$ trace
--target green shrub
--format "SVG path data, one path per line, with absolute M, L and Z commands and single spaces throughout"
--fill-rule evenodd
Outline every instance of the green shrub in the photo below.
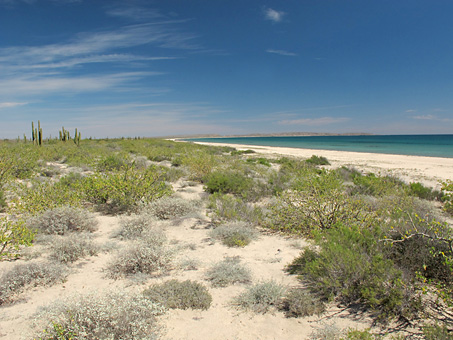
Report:
M 94 232 L 98 227 L 98 222 L 93 214 L 83 209 L 67 206 L 62 206 L 44 212 L 39 215 L 32 217 L 29 221 L 30 227 L 37 230 L 41 233 L 63 235 L 69 232 Z
M 214 156 L 199 149 L 198 152 L 194 152 L 192 153 L 186 154 L 186 156 L 182 158 L 182 164 L 188 167 L 190 175 L 189 176 L 191 180 L 199 181 L 202 182 L 204 178 L 209 175 L 218 162 Z
M 94 292 L 84 295 L 77 295 L 62 301 L 58 301 L 45 308 L 37 317 L 39 321 L 37 326 L 45 331 L 37 333 L 37 337 L 42 340 L 63 339 L 72 339 L 89 340 L 93 339 L 156 340 L 161 337 L 157 317 L 166 312 L 164 307 L 148 299 L 141 294 L 128 293 L 124 291 L 110 291 L 108 292 Z
M 400 180 L 394 177 L 390 176 L 376 176 L 373 172 L 366 175 L 364 175 L 357 172 L 353 174 L 353 182 L 355 186 L 352 192 L 354 194 L 370 195 L 372 196 L 381 197 L 387 195 L 392 195 L 398 192 L 406 191 L 407 185 Z
M 17 257 L 19 254 L 20 246 L 31 246 L 34 238 L 35 233 L 30 229 L 25 226 L 25 222 L 21 220 L 14 221 L 5 216 L 0 216 L 0 261 L 7 258 Z
M 160 275 L 171 269 L 172 263 L 172 252 L 164 246 L 159 244 L 154 244 L 143 241 L 135 241 L 118 252 L 118 254 L 107 264 L 107 275 L 112 278 L 117 279 L 137 274 Z
M 204 180 L 205 186 L 205 191 L 212 194 L 215 193 L 229 193 L 245 197 L 247 196 L 247 192 L 251 189 L 254 183 L 252 179 L 248 178 L 241 174 L 232 172 L 214 171 Z
M 209 196 L 209 208 L 212 209 L 216 219 L 220 221 L 244 221 L 253 224 L 260 224 L 263 214 L 261 208 L 258 207 L 246 202 L 242 199 L 231 195 L 217 193 Z
M 418 182 L 414 182 L 416 183 L 410 183 L 409 187 L 410 189 L 410 194 L 414 196 L 416 196 L 423 199 L 430 200 L 440 199 L 442 198 L 442 194 L 440 191 L 434 190 L 431 188 L 426 187 L 422 184 Z
M 228 257 L 221 261 L 215 264 L 207 271 L 206 275 L 206 279 L 211 282 L 213 287 L 224 287 L 232 284 L 239 283 L 249 283 L 251 280 L 251 273 L 249 269 L 240 264 L 240 257 Z
M 125 167 L 126 167 L 129 162 L 130 161 L 126 158 L 115 154 L 114 155 L 110 155 L 103 158 L 97 162 L 96 166 L 96 170 L 100 172 L 112 171 L 116 170 L 120 170 Z
M 150 215 L 162 220 L 167 220 L 176 218 L 180 218 L 195 212 L 199 211 L 199 206 L 198 202 L 197 202 L 176 197 L 163 197 L 150 203 L 142 209 L 142 212 Z
M 369 329 L 362 330 L 350 329 L 346 332 L 346 336 L 345 340 L 378 340 L 383 339 L 383 337 L 377 334 L 375 334 L 371 333 Z
M 279 309 L 284 310 L 287 317 L 301 317 L 310 316 L 315 314 L 320 315 L 325 311 L 325 304 L 318 298 L 308 291 L 303 289 L 297 288 L 293 288 L 286 293 Z
M 79 188 L 73 187 L 69 187 L 63 182 L 56 182 L 56 183 L 48 181 L 40 182 L 34 181 L 31 187 L 27 187 L 26 185 L 18 185 L 15 189 L 17 198 L 13 201 L 13 212 L 35 215 L 54 208 L 66 206 L 77 207 L 81 207 L 83 202 L 83 194 Z
M 319 252 L 306 248 L 299 257 L 289 267 L 290 272 L 301 274 L 301 278 L 310 288 L 314 292 L 324 299 L 336 299 L 345 304 L 359 303 L 376 311 L 383 317 L 400 315 L 410 317 L 422 309 L 419 296 L 404 279 L 401 271 L 396 268 L 392 260 L 385 258 L 382 248 L 383 243 L 379 241 L 383 234 L 378 230 L 361 229 L 355 226 L 347 226 L 339 225 L 316 238 Z
M 276 309 L 281 302 L 281 300 L 285 293 L 286 288 L 282 286 L 273 281 L 268 281 L 264 282 L 258 283 L 248 288 L 246 291 L 234 298 L 233 303 L 239 307 L 247 310 L 251 310 L 256 313 L 260 313 L 264 314 L 274 309 Z
M 333 323 L 329 324 L 325 323 L 323 323 L 321 328 L 319 328 L 314 331 L 310 334 L 310 340 L 343 340 L 344 331 L 340 329 Z
M 343 189 L 342 183 L 335 172 L 323 172 L 318 175 L 312 175 L 304 179 L 292 190 L 286 191 L 279 196 L 277 203 L 270 206 L 270 210 L 265 221 L 265 226 L 271 229 L 286 232 L 305 235 L 312 236 L 313 231 L 331 229 L 336 223 L 355 223 L 359 222 L 365 226 L 371 224 L 374 217 L 364 203 L 354 198 L 349 197 Z
M 321 156 L 312 155 L 310 158 L 305 160 L 305 162 L 310 164 L 317 165 L 330 165 L 329 161 L 325 157 Z
M 246 161 L 249 163 L 255 163 L 269 167 L 271 166 L 271 164 L 268 159 L 260 157 L 261 158 L 248 158 Z
M 212 297 L 207 288 L 203 285 L 197 282 L 188 280 L 182 282 L 174 279 L 160 284 L 156 284 L 145 290 L 144 295 L 152 301 L 171 309 L 198 309 L 205 310 L 209 309 L 212 301 Z
M 221 240 L 223 244 L 229 247 L 243 247 L 249 244 L 252 240 L 256 239 L 258 235 L 256 231 L 253 227 L 248 224 L 244 222 L 233 222 L 224 224 L 217 227 L 210 232 L 210 236 L 215 239 Z
M 114 212 L 130 211 L 136 209 L 139 205 L 148 203 L 171 193 L 171 189 L 162 179 L 163 173 L 154 167 L 149 167 L 145 169 L 138 169 L 132 166 L 116 172 L 106 173 L 96 173 L 85 178 L 83 182 L 83 190 L 86 200 Z
M 443 191 L 442 201 L 444 202 L 444 210 L 450 214 L 453 215 L 453 182 L 452 180 L 448 180 L 444 182 L 442 182 L 442 186 L 441 190 Z
M 99 251 L 99 247 L 88 237 L 84 235 L 78 234 L 72 234 L 67 236 L 55 236 L 52 241 L 50 258 L 57 261 L 64 263 L 71 263 L 76 261 L 83 257 L 96 255 Z
M 232 156 L 237 155 L 250 154 L 255 153 L 255 151 L 248 149 L 246 150 L 232 150 L 231 153 Z
M 0 305 L 13 302 L 16 297 L 28 287 L 32 287 L 50 285 L 63 281 L 68 274 L 65 268 L 59 264 L 48 262 L 29 262 L 24 264 L 18 264 L 7 271 L 0 277 Z

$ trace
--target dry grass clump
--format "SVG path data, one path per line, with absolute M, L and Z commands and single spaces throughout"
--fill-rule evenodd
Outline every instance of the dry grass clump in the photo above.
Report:
M 198 309 L 205 310 L 209 309 L 212 301 L 212 297 L 207 288 L 200 283 L 188 280 L 182 282 L 174 279 L 160 284 L 154 285 L 144 291 L 144 295 L 151 300 L 168 308 L 175 309 Z
M 251 310 L 256 313 L 260 313 L 264 314 L 278 307 L 283 296 L 284 296 L 286 289 L 281 285 L 273 281 L 266 281 L 264 282 L 258 283 L 252 286 L 233 300 L 233 303 L 239 307 L 246 310 Z
M 211 282 L 213 287 L 224 287 L 232 284 L 239 283 L 247 283 L 251 282 L 251 271 L 247 268 L 240 264 L 240 257 L 228 257 L 221 261 L 215 264 L 207 271 L 206 275 L 206 279 Z
M 2 275 L 0 279 L 0 305 L 14 301 L 20 293 L 24 291 L 26 287 L 34 287 L 38 286 L 51 285 L 64 280 L 68 273 L 64 266 L 56 263 L 48 262 L 29 262 L 24 264 L 18 264 Z
M 63 263 L 71 263 L 76 261 L 81 258 L 88 256 L 92 256 L 96 255 L 99 251 L 99 247 L 92 241 L 88 235 L 78 234 L 74 234 L 66 236 L 57 236 L 53 238 L 51 246 L 51 251 L 50 258 Z
M 37 229 L 40 233 L 63 235 L 69 232 L 79 232 L 83 231 L 92 232 L 98 229 L 98 223 L 93 214 L 83 209 L 67 206 L 63 207 L 60 207 L 46 211 L 40 215 L 33 217 L 30 221 L 30 228 Z
M 177 197 L 166 197 L 153 201 L 143 208 L 143 212 L 149 214 L 158 218 L 158 219 L 165 220 L 184 217 L 190 214 L 198 212 L 200 208 L 199 203 L 191 200 L 187 200 Z
M 124 291 L 110 291 L 105 293 L 94 292 L 84 295 L 76 295 L 64 301 L 58 301 L 45 308 L 37 317 L 42 323 L 37 325 L 45 331 L 38 335 L 39 339 L 47 340 L 58 339 L 78 339 L 83 340 L 102 339 L 111 340 L 115 339 L 130 340 L 154 340 L 159 338 L 160 328 L 156 317 L 165 313 L 166 309 L 161 305 L 152 301 L 141 294 L 128 293 Z
M 258 234 L 256 230 L 246 222 L 239 221 L 237 222 L 233 222 L 221 225 L 214 229 L 210 232 L 210 236 L 215 239 L 221 240 L 223 244 L 229 247 L 243 247 L 249 244 L 250 242 L 258 237 Z
M 107 266 L 107 276 L 116 279 L 137 274 L 149 274 L 160 275 L 171 269 L 172 263 L 173 252 L 164 245 L 157 243 L 152 243 L 144 241 L 134 241 L 119 252 Z
M 286 312 L 285 313 L 287 317 L 299 317 L 310 316 L 316 314 L 318 315 L 323 313 L 325 310 L 325 304 L 312 294 L 306 290 L 301 289 L 297 288 L 292 288 L 294 289 L 289 290 L 281 304 L 279 308 Z
M 156 223 L 156 219 L 154 217 L 147 214 L 138 214 L 130 217 L 121 219 L 120 222 L 120 227 L 114 236 L 115 237 L 122 239 L 130 240 L 139 238 L 145 231 L 153 230 Z

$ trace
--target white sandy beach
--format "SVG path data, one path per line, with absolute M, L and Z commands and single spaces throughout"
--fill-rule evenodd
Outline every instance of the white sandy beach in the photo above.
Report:
M 391 174 L 408 182 L 420 182 L 427 186 L 440 189 L 440 182 L 453 179 L 453 158 L 428 157 L 371 153 L 340 151 L 279 147 L 257 146 L 237 144 L 195 142 L 199 144 L 218 146 L 228 146 L 243 150 L 249 149 L 259 153 L 276 156 L 281 155 L 304 158 L 308 158 L 314 155 L 322 156 L 327 158 L 334 168 L 343 166 L 352 167 L 362 171 L 386 174 Z

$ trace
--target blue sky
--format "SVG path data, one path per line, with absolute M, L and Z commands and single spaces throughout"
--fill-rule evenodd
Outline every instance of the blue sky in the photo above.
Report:
M 453 1 L 447 0 L 169 0 L 144 1 L 58 0 L 0 0 L 0 138 L 14 138 L 30 132 L 31 121 L 40 120 L 45 136 L 56 136 L 61 126 L 71 130 L 77 127 L 84 137 L 155 136 L 214 133 L 231 134 L 284 132 L 365 132 L 382 134 L 453 133 Z

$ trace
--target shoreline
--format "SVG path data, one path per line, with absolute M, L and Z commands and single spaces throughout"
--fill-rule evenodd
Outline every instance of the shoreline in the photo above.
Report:
M 244 150 L 249 149 L 261 154 L 290 156 L 298 158 L 309 158 L 313 155 L 326 157 L 334 168 L 343 166 L 352 167 L 365 172 L 370 172 L 394 175 L 407 182 L 418 182 L 436 189 L 440 189 L 440 181 L 453 180 L 453 158 L 448 158 L 436 157 L 388 154 L 345 151 L 340 151 L 316 149 L 309 149 L 282 147 L 266 146 L 256 146 L 240 144 L 199 142 L 192 141 L 190 142 L 202 145 L 219 146 L 226 146 Z

